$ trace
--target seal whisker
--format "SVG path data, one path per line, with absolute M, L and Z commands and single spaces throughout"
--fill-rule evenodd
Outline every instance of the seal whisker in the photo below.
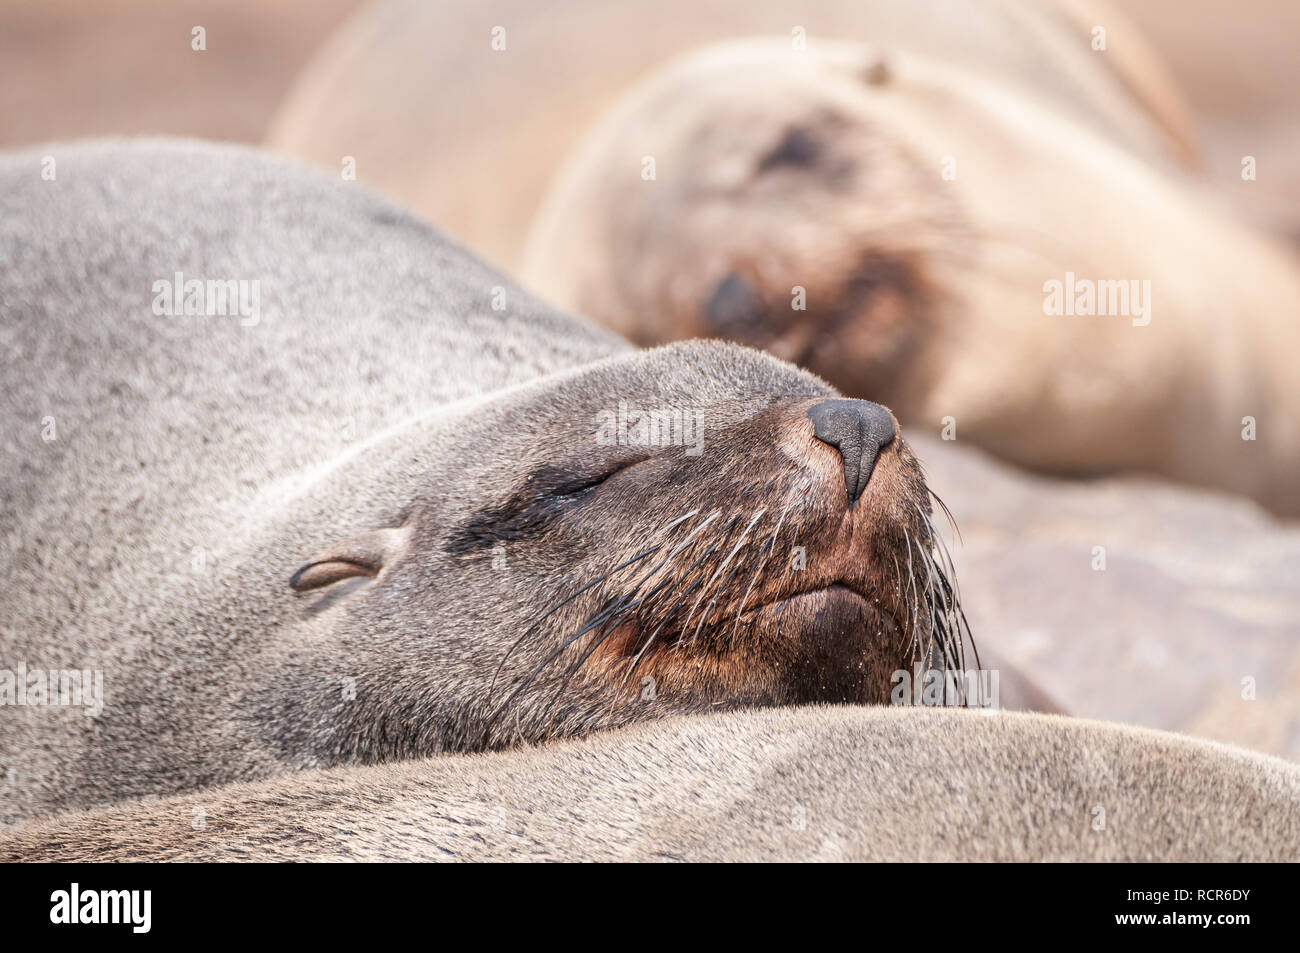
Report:
M 488 731 L 496 720 L 515 698 L 532 683 L 534 679 L 574 642 L 593 629 L 598 627 L 619 610 L 624 603 L 625 599 L 612 600 L 591 618 L 576 632 L 567 638 L 546 657 L 506 698 L 494 713 L 488 719 L 486 727 Z
M 937 544 L 945 560 L 947 577 L 955 592 L 955 601 L 960 601 L 960 593 L 959 582 L 954 561 L 942 535 L 938 533 L 931 519 L 927 515 L 926 519 L 928 524 L 931 537 Z M 960 532 L 955 523 L 949 515 L 949 521 L 960 542 L 964 542 L 961 538 Z M 938 501 L 942 507 L 942 501 Z
M 913 626 L 910 619 L 899 620 L 902 631 L 895 652 L 901 652 L 904 645 L 910 636 L 914 639 Z M 896 553 L 890 553 L 894 568 L 894 584 L 898 589 L 900 604 L 903 594 L 902 575 L 901 568 L 898 562 Z
M 955 661 L 965 671 L 964 644 L 957 619 L 957 612 L 960 602 L 960 594 L 954 584 L 956 576 L 954 564 L 949 551 L 941 535 L 937 531 L 931 518 L 914 501 L 913 506 L 920 518 L 926 526 L 930 549 L 926 556 L 933 570 L 933 586 L 943 603 L 942 620 L 946 643 L 945 654 L 950 662 Z M 940 608 L 936 604 L 935 613 Z
M 932 594 L 932 581 L 928 571 L 923 578 L 920 574 L 920 559 L 916 564 L 918 568 L 914 569 L 912 554 L 913 546 L 921 557 L 925 556 L 924 546 L 905 529 L 904 534 L 909 553 L 909 573 L 912 577 L 917 595 L 914 604 L 919 619 L 923 602 L 926 609 L 926 617 L 930 627 L 931 642 L 937 634 L 942 639 L 942 629 L 937 626 L 933 611 Z
M 918 553 L 921 558 L 920 562 L 926 573 L 924 581 L 924 598 L 930 623 L 932 645 L 937 645 L 945 670 L 945 684 L 946 682 L 946 671 L 950 666 L 952 655 L 952 648 L 948 627 L 939 613 L 935 589 L 935 584 L 930 557 L 920 542 L 916 539 L 915 543 Z M 909 534 L 908 539 L 909 548 L 913 541 Z
M 951 599 L 952 595 L 951 587 L 940 566 L 932 558 L 931 563 L 935 580 L 934 586 L 937 596 L 935 612 L 943 627 L 945 647 L 945 665 L 950 668 L 955 667 L 959 673 L 965 673 L 964 645 L 959 631 L 954 624 L 954 616 Z M 964 683 L 960 683 L 962 688 L 964 702 Z M 942 604 L 942 613 L 940 614 L 940 600 Z
M 920 617 L 916 581 L 916 577 L 913 566 L 911 537 L 905 525 L 903 530 L 907 551 L 908 562 L 907 573 L 911 595 L 909 602 L 909 613 L 913 644 L 913 659 L 918 658 L 921 652 L 919 625 Z
M 918 512 L 929 526 L 931 539 L 935 541 L 944 563 L 935 567 L 944 585 L 947 618 L 946 622 L 956 643 L 959 665 L 964 672 L 966 667 L 964 651 L 965 643 L 968 639 L 975 657 L 976 669 L 982 670 L 978 649 L 963 609 L 959 585 L 954 562 L 949 549 L 927 515 L 916 506 Z M 960 540 L 960 532 L 949 512 L 949 520 Z M 936 497 L 941 507 L 947 512 L 947 507 Z M 983 688 L 981 683 L 981 702 Z
M 627 560 L 590 582 L 543 613 L 509 648 L 494 672 L 487 696 L 490 703 L 497 680 L 506 663 L 513 653 L 528 636 L 534 633 L 547 618 L 595 586 L 622 570 L 659 551 L 666 544 L 660 543 Z
M 955 665 L 960 666 L 961 662 L 959 646 L 954 643 L 949 611 L 949 588 L 941 567 L 937 564 L 932 551 L 922 550 L 927 579 L 927 597 L 934 626 L 942 633 L 941 645 L 945 667 L 950 669 Z
M 662 560 L 640 578 L 629 592 L 620 598 L 613 600 L 585 622 L 579 630 L 568 637 L 545 657 L 541 663 L 515 688 L 488 720 L 487 727 L 488 731 L 503 711 L 530 685 L 543 670 L 551 664 L 571 645 L 593 629 L 598 629 L 616 615 L 618 620 L 608 628 L 612 632 L 632 611 L 644 604 L 645 598 L 636 601 L 630 610 L 628 607 L 643 585 L 686 548 L 694 537 L 720 515 L 720 510 L 716 512 L 696 527 Z M 588 658 L 589 650 L 565 679 L 561 689 L 566 686 L 573 673 Z M 717 549 L 715 543 L 697 560 L 696 565 Z M 656 595 L 671 579 L 663 581 L 650 594 Z M 593 648 L 601 643 L 603 639 L 598 636 L 593 639 Z M 680 517 L 669 525 L 673 526 L 681 522 Z
M 627 682 L 639 666 L 641 660 L 654 642 L 659 633 L 672 618 L 673 614 L 681 604 L 701 582 L 697 582 L 680 595 L 664 614 L 664 618 L 649 635 L 645 642 L 630 662 L 628 670 L 623 677 L 611 700 L 611 706 L 623 689 Z M 668 592 L 672 592 L 685 583 L 695 569 L 717 549 L 716 541 L 707 551 L 697 558 L 681 577 L 674 581 Z
M 953 530 L 959 542 L 964 545 L 964 541 L 959 527 L 951 511 L 943 500 L 931 489 L 927 486 L 926 491 L 931 498 L 936 502 L 945 514 L 949 524 Z
M 542 623 L 557 611 L 570 603 L 595 586 L 606 580 L 616 573 L 661 550 L 666 543 L 660 543 L 623 562 L 610 571 L 599 576 L 546 611 L 514 642 L 503 656 L 494 673 L 490 683 L 487 699 L 489 704 L 495 692 L 495 685 L 506 663 L 526 638 L 538 629 Z M 662 535 L 700 512 L 698 508 L 672 520 L 656 531 L 656 535 Z
M 561 655 L 571 645 L 587 633 L 602 626 L 611 618 L 617 616 L 620 622 L 632 611 L 641 604 L 643 600 L 636 600 L 628 612 L 623 611 L 635 596 L 638 589 L 653 574 L 653 570 L 643 578 L 633 590 L 620 598 L 612 600 L 601 610 L 587 620 L 579 630 L 568 637 L 549 653 L 543 661 L 533 670 L 502 704 L 502 710 L 522 691 L 527 688 L 538 675 Z M 495 713 L 489 721 L 489 726 L 495 718 Z
M 937 625 L 941 622 L 944 635 L 944 645 L 945 667 L 951 668 L 955 660 L 959 670 L 964 671 L 964 659 L 961 655 L 960 645 L 956 645 L 957 659 L 952 658 L 953 640 L 950 620 L 951 612 L 948 595 L 949 588 L 940 568 L 934 566 L 933 556 L 927 553 L 928 565 L 935 568 L 935 572 L 931 573 L 933 590 L 937 597 L 933 609 Z M 942 603 L 942 615 L 940 615 L 940 603 Z
M 724 592 L 736 574 L 745 565 L 745 558 L 743 555 L 731 568 L 727 574 L 714 589 L 714 594 L 707 604 L 697 623 L 696 629 L 688 642 L 688 646 L 693 645 L 707 621 L 720 595 Z
M 700 602 L 706 594 L 708 586 L 716 576 L 716 572 L 707 579 L 703 578 L 684 595 L 694 592 L 698 587 L 701 591 L 682 624 L 681 640 L 685 639 L 686 629 Z M 730 530 L 735 526 L 739 519 L 739 513 L 731 517 L 721 529 L 721 537 L 715 542 L 715 546 L 726 543 L 730 536 Z M 674 605 L 674 611 L 678 607 Z
M 733 622 L 732 637 L 734 638 L 749 598 L 759 574 L 765 566 L 784 522 L 793 504 L 792 502 L 785 507 L 772 533 L 760 554 L 760 559 L 751 572 L 745 593 L 738 608 Z
M 692 585 L 669 609 L 664 618 L 652 632 L 630 661 L 627 669 L 610 697 L 607 718 L 612 717 L 613 708 L 628 682 L 639 666 L 641 661 L 655 640 L 658 634 L 670 620 L 673 613 L 683 600 L 696 587 Z M 716 542 L 690 565 L 679 578 L 665 580 L 651 595 L 655 595 L 665 585 L 670 584 L 667 592 L 672 593 L 685 582 L 699 565 L 716 551 Z
M 686 548 L 698 533 L 706 527 L 719 515 L 721 511 L 715 511 L 712 515 L 694 529 L 662 560 L 636 584 L 633 590 L 634 594 L 645 582 L 673 560 Z M 716 541 L 706 551 L 701 560 L 711 554 L 716 548 Z M 662 584 L 652 591 L 656 593 L 662 588 Z M 689 573 L 700 560 L 699 560 L 688 569 Z
M 705 585 L 705 591 L 732 560 L 744 544 L 750 532 L 766 512 L 766 506 L 759 509 L 747 525 L 735 545 Z M 698 635 L 712 608 L 715 604 L 719 593 L 734 574 L 735 568 L 732 573 L 719 587 L 706 607 L 695 632 L 691 636 L 692 644 Z M 698 598 L 684 624 L 683 633 L 699 603 Z M 706 592 L 701 592 L 701 600 Z
M 550 708 L 550 714 L 546 734 L 548 741 L 552 734 L 560 700 L 574 675 L 586 662 L 590 657 L 628 617 L 634 613 L 636 609 L 644 600 L 638 600 L 632 606 L 602 626 L 578 660 L 568 670 L 554 696 Z

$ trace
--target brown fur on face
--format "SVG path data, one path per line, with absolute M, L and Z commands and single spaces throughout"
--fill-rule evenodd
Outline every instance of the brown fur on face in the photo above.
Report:
M 592 560 L 555 593 L 556 602 L 508 648 L 488 694 L 493 702 L 470 720 L 487 718 L 485 742 L 493 746 L 679 712 L 805 702 L 884 703 L 889 697 L 894 673 L 932 655 L 956 667 L 962 660 L 962 623 L 930 520 L 930 500 L 916 460 L 898 433 L 883 449 L 863 496 L 850 506 L 839 453 L 813 436 L 807 398 L 779 398 L 736 410 L 697 458 L 678 446 L 642 456 L 584 492 L 580 505 L 537 499 L 523 512 L 517 506 L 471 519 L 475 532 L 453 531 L 451 548 L 465 570 L 488 559 L 497 538 L 556 552 L 571 552 L 569 539 L 602 540 L 588 549 Z M 608 546 L 600 526 L 627 526 Z

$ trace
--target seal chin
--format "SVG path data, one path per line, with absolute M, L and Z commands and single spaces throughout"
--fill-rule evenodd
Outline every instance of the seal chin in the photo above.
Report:
M 652 638 L 643 623 L 626 621 L 603 648 L 602 659 L 608 663 L 612 684 L 626 686 L 620 661 L 634 660 L 665 686 L 687 687 L 694 698 L 707 698 L 710 710 L 720 705 L 837 703 L 876 704 L 887 702 L 891 675 L 906 664 L 910 636 L 892 611 L 847 583 L 837 582 L 767 599 L 736 614 L 723 612 L 704 625 L 679 627 L 672 638 Z M 718 678 L 712 687 L 698 680 L 708 672 Z
M 838 583 L 775 600 L 741 617 L 757 633 L 761 633 L 767 652 L 782 671 L 786 697 L 792 703 L 822 702 L 883 703 L 889 674 L 899 666 L 899 648 L 904 642 L 903 630 L 894 614 L 879 603 L 842 583 Z

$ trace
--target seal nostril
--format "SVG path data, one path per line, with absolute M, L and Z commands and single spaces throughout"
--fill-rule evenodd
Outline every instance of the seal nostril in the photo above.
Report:
M 850 505 L 855 504 L 865 489 L 881 449 L 890 443 L 894 434 L 893 419 L 889 411 L 880 405 L 864 400 L 839 399 L 820 401 L 809 410 L 816 437 L 839 451 L 843 461 L 845 482 Z
M 719 283 L 704 308 L 704 314 L 710 325 L 721 335 L 731 337 L 739 336 L 752 329 L 761 320 L 764 310 L 762 300 L 752 284 L 741 275 L 730 274 Z
M 780 142 L 769 152 L 760 159 L 756 170 L 761 173 L 782 166 L 805 167 L 813 165 L 824 152 L 824 143 L 808 129 L 796 126 L 787 130 Z

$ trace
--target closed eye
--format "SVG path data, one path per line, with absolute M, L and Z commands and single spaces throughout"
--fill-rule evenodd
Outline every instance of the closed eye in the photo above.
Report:
M 530 475 L 522 487 L 502 504 L 478 512 L 447 535 L 446 550 L 454 556 L 484 550 L 503 542 L 522 539 L 535 535 L 573 504 L 615 475 L 650 459 L 647 454 L 617 461 L 595 472 L 581 473 L 565 467 L 547 466 Z
M 631 468 L 650 459 L 649 456 L 639 456 L 634 458 L 618 462 L 604 469 L 589 475 L 555 479 L 553 488 L 549 493 L 554 497 L 572 497 L 579 496 L 590 491 L 618 473 Z M 562 471 L 550 470 L 552 476 Z

